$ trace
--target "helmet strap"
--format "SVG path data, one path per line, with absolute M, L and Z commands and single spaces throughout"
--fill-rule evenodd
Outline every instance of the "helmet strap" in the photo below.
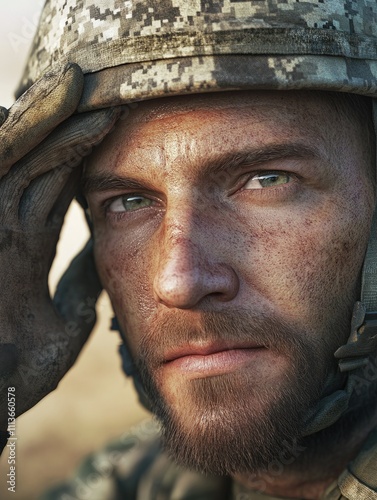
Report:
M 133 361 L 132 357 L 127 344 L 126 337 L 120 327 L 117 318 L 113 316 L 111 323 L 110 329 L 114 331 L 119 331 L 121 338 L 123 343 L 119 347 L 119 353 L 121 357 L 122 361 L 122 368 L 127 377 L 131 377 L 138 395 L 140 403 L 148 410 L 151 411 L 151 403 L 142 383 L 139 372 L 136 366 Z

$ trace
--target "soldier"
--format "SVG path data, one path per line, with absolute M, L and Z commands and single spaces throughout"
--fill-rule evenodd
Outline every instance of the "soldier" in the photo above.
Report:
M 20 415 L 53 389 L 72 364 L 91 330 L 95 314 L 82 307 L 90 293 L 95 298 L 102 284 L 112 302 L 123 343 L 121 350 L 125 372 L 133 377 L 142 400 L 155 414 L 161 426 L 141 427 L 86 461 L 74 480 L 50 493 L 46 498 L 135 499 L 364 499 L 377 498 L 376 369 L 376 259 L 374 99 L 377 93 L 376 3 L 369 1 L 191 1 L 135 2 L 56 0 L 45 5 L 17 102 L 8 114 L 4 109 L 1 131 L 1 264 L 6 288 L 1 298 L 3 386 L 17 388 Z M 52 303 L 47 294 L 47 277 L 64 214 L 80 181 L 80 196 L 92 228 L 94 259 L 90 242 L 65 275 Z M 6 442 L 6 405 L 1 402 L 2 443 Z M 27 368 L 34 382 L 32 391 L 21 375 Z

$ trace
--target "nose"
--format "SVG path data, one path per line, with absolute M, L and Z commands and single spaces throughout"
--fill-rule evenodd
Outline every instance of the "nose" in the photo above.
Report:
M 239 279 L 234 269 L 228 263 L 216 259 L 213 252 L 215 244 L 200 245 L 191 238 L 182 234 L 177 234 L 166 239 L 154 281 L 154 291 L 156 300 L 170 308 L 188 309 L 196 306 L 205 298 L 223 302 L 230 301 L 237 295 L 239 288 Z

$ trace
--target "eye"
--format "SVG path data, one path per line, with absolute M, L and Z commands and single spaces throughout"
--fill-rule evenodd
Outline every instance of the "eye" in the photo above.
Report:
M 116 198 L 111 203 L 108 207 L 109 211 L 117 213 L 124 212 L 129 212 L 148 207 L 153 204 L 153 200 L 140 195 L 127 195 Z
M 273 187 L 291 182 L 292 177 L 289 173 L 283 172 L 273 171 L 275 172 L 267 172 L 259 173 L 250 178 L 244 186 L 243 189 L 261 189 Z

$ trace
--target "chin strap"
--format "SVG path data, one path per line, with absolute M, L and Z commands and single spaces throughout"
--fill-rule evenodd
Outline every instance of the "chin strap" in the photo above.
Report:
M 307 419 L 304 436 L 313 434 L 333 424 L 348 410 L 350 399 L 356 387 L 362 384 L 367 385 L 371 379 L 375 380 L 375 370 L 372 378 L 365 375 L 366 368 L 370 361 L 370 357 L 377 353 L 377 205 L 373 217 L 370 236 L 362 270 L 361 301 L 355 303 L 351 324 L 351 333 L 346 344 L 340 347 L 335 353 L 335 357 L 338 361 L 339 373 L 347 373 L 347 380 L 344 389 L 336 391 L 320 400 Z M 377 149 L 377 99 L 373 99 L 373 118 L 376 137 L 376 151 Z M 329 383 L 333 382 L 337 376 L 333 376 Z M 377 174 L 377 157 L 376 159 L 376 176 Z
M 377 315 L 371 314 L 367 315 L 365 305 L 360 302 L 356 302 L 354 307 L 351 324 L 351 333 L 346 344 L 337 349 L 334 355 L 338 362 L 339 372 L 338 376 L 343 373 L 347 373 L 347 378 L 344 388 L 340 389 L 321 399 L 307 418 L 303 435 L 305 436 L 313 434 L 333 424 L 348 410 L 351 397 L 355 389 L 361 385 L 368 384 L 368 380 L 363 373 L 363 369 L 369 364 L 370 356 L 376 353 L 377 349 Z M 337 376 L 331 376 L 328 381 L 327 387 L 335 382 Z
M 339 360 L 339 368 L 341 372 L 349 372 L 367 366 L 369 362 L 369 357 L 377 351 L 377 313 L 373 312 L 367 312 L 365 305 L 361 302 L 356 302 L 353 313 L 351 325 L 351 333 L 346 345 L 340 347 L 335 353 L 335 358 Z
M 122 361 L 122 368 L 127 377 L 131 377 L 138 395 L 140 403 L 149 411 L 152 411 L 150 402 L 143 385 L 138 371 L 133 361 L 127 345 L 126 339 L 124 334 L 120 328 L 117 318 L 113 316 L 111 323 L 110 329 L 113 331 L 118 331 L 120 334 L 123 343 L 119 347 L 119 353 L 121 357 Z

